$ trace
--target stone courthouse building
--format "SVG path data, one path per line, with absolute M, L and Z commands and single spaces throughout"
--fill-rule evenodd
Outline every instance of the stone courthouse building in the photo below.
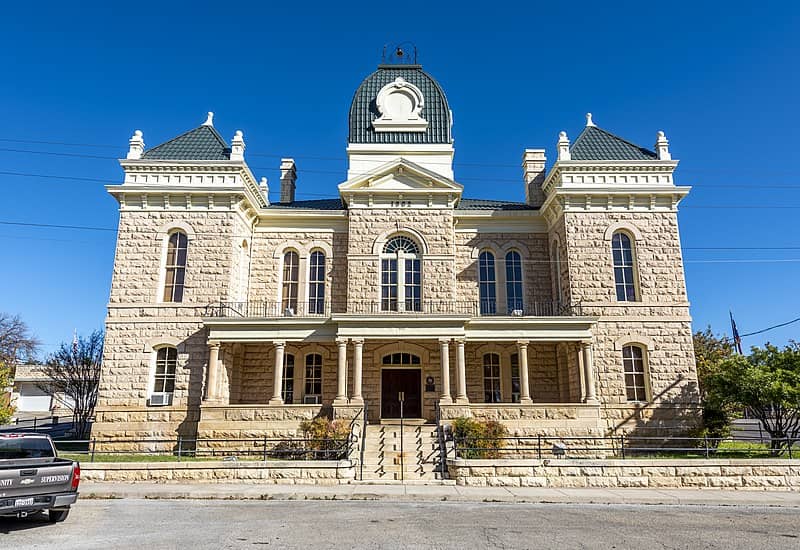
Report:
M 330 185 L 337 199 L 299 200 L 295 161 L 281 159 L 280 202 L 269 202 L 266 179 L 258 180 L 246 162 L 244 136 L 237 130 L 229 144 L 214 127 L 211 113 L 205 124 L 149 149 L 138 130 L 130 140 L 122 184 L 107 187 L 119 204 L 120 222 L 106 326 L 107 336 L 94 435 L 97 439 L 255 437 L 296 433 L 300 421 L 320 415 L 349 418 L 365 414 L 371 426 L 399 418 L 401 392 L 405 417 L 430 422 L 464 416 L 500 419 L 516 434 L 601 435 L 622 429 L 678 427 L 696 415 L 696 372 L 677 218 L 677 206 L 690 189 L 673 183 L 675 165 L 663 132 L 658 132 L 653 152 L 597 127 L 590 118 L 572 143 L 563 131 L 557 138 L 557 158 L 548 164 L 544 149 L 521 150 L 520 202 L 475 198 L 453 170 L 452 114 L 443 88 L 417 64 L 396 58 L 366 77 L 356 89 L 349 112 L 348 171 Z

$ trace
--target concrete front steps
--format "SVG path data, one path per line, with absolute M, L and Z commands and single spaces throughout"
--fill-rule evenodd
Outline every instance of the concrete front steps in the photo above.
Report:
M 440 471 L 440 460 L 437 427 L 432 424 L 410 421 L 401 428 L 399 421 L 384 421 L 380 424 L 368 425 L 364 441 L 363 466 L 361 480 L 365 482 L 372 481 L 382 482 L 399 481 L 411 482 L 416 481 L 433 481 L 442 479 Z M 403 451 L 401 452 L 401 433 Z

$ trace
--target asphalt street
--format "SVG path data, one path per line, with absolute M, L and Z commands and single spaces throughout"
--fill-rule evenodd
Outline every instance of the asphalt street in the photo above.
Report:
M 209 501 L 124 499 L 124 500 L 81 500 L 64 523 L 51 525 L 42 516 L 19 519 L 0 518 L 0 548 L 125 549 L 179 548 L 192 550 L 231 548 L 373 548 L 378 549 L 419 548 L 546 548 L 563 549 L 586 548 L 678 548 L 771 549 L 800 547 L 800 526 L 797 509 L 741 506 L 666 506 L 463 503 L 418 503 L 354 501 Z

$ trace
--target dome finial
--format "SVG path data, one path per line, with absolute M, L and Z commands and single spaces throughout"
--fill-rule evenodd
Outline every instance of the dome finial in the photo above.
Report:
M 586 113 L 586 125 L 587 127 L 592 126 L 596 126 L 593 121 L 592 118 L 592 113 L 588 112 L 590 113 Z

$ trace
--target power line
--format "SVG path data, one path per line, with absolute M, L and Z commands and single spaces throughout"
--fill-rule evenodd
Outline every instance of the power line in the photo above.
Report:
M 768 327 L 763 329 L 748 333 L 739 335 L 740 337 L 744 337 L 756 335 L 773 330 L 779 328 L 790 325 L 797 322 L 800 322 L 800 316 L 798 318 L 782 323 Z

